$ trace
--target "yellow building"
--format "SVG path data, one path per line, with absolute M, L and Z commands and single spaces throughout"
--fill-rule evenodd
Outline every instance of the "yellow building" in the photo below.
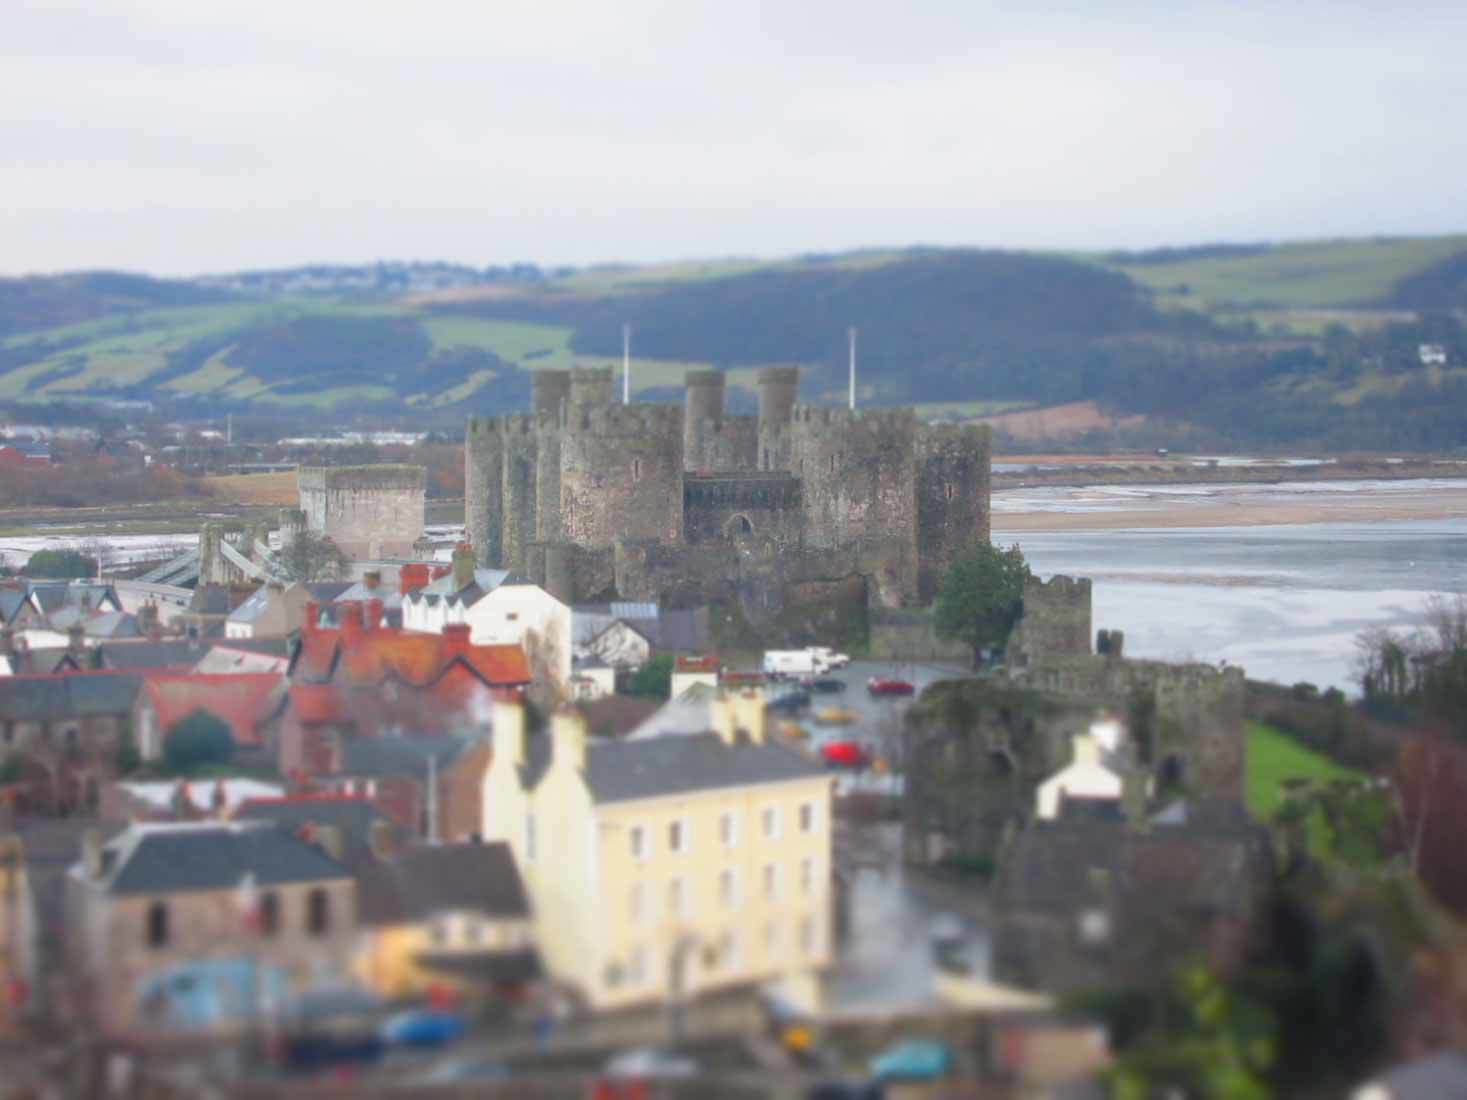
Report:
M 589 742 L 579 715 L 557 714 L 547 735 L 525 739 L 522 712 L 507 703 L 495 710 L 495 755 L 485 780 L 484 837 L 509 842 L 531 893 L 541 955 L 551 975 L 578 988 L 593 1009 L 608 1009 L 772 981 L 797 982 L 817 974 L 831 959 L 831 782 L 821 767 L 787 744 L 766 739 L 763 701 L 752 694 L 718 700 L 711 713 L 713 729 L 626 742 Z

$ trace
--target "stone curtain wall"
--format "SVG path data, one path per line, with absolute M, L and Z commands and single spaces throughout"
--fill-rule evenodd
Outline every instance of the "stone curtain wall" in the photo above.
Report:
M 925 604 L 935 597 L 942 577 L 953 561 L 976 544 L 990 540 L 991 429 L 987 425 L 973 426 L 919 426 L 916 439 L 918 477 L 916 492 L 916 537 L 919 562 L 918 599 Z
M 1092 618 L 1092 589 L 1090 579 L 1056 575 L 1047 582 L 1032 577 L 1025 585 L 1023 616 L 1010 636 L 1006 657 L 1009 667 L 1015 669 L 1028 668 L 1049 657 L 1063 655 L 1089 654 Z

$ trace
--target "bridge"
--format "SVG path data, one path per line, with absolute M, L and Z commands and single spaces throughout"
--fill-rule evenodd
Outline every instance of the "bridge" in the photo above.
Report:
M 265 542 L 248 534 L 240 536 L 237 544 L 217 525 L 207 525 L 201 534 L 199 545 L 136 578 L 139 584 L 181 588 L 202 583 L 263 583 L 271 580 L 288 581 L 285 570 Z

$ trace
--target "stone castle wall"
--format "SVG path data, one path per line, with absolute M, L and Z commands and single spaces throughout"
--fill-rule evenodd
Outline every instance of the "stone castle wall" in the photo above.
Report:
M 424 467 L 401 465 L 373 465 L 354 467 L 299 468 L 298 477 L 301 510 L 305 515 L 308 529 L 331 538 L 348 558 L 410 557 L 423 532 L 427 474 Z
M 773 537 L 786 551 L 800 547 L 803 524 L 802 482 L 786 473 L 749 473 L 742 474 L 688 475 L 683 478 L 684 537 L 690 546 L 757 536 Z
M 1006 662 L 1011 669 L 1025 669 L 1048 656 L 1086 654 L 1091 653 L 1092 592 L 1090 578 L 1074 578 L 1056 574 L 1047 582 L 1032 576 L 1025 585 L 1023 599 L 1023 616 L 1012 632 L 1007 645 Z
M 942 577 L 953 561 L 978 542 L 988 542 L 990 537 L 990 511 L 991 431 L 989 426 L 922 425 L 917 432 L 916 536 L 920 565 L 918 584 L 920 602 L 929 603 L 936 595 Z

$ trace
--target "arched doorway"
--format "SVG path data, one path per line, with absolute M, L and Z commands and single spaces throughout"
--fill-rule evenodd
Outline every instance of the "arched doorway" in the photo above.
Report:
M 740 513 L 732 516 L 726 521 L 723 531 L 725 538 L 736 540 L 751 538 L 754 534 L 753 525 L 746 515 Z

